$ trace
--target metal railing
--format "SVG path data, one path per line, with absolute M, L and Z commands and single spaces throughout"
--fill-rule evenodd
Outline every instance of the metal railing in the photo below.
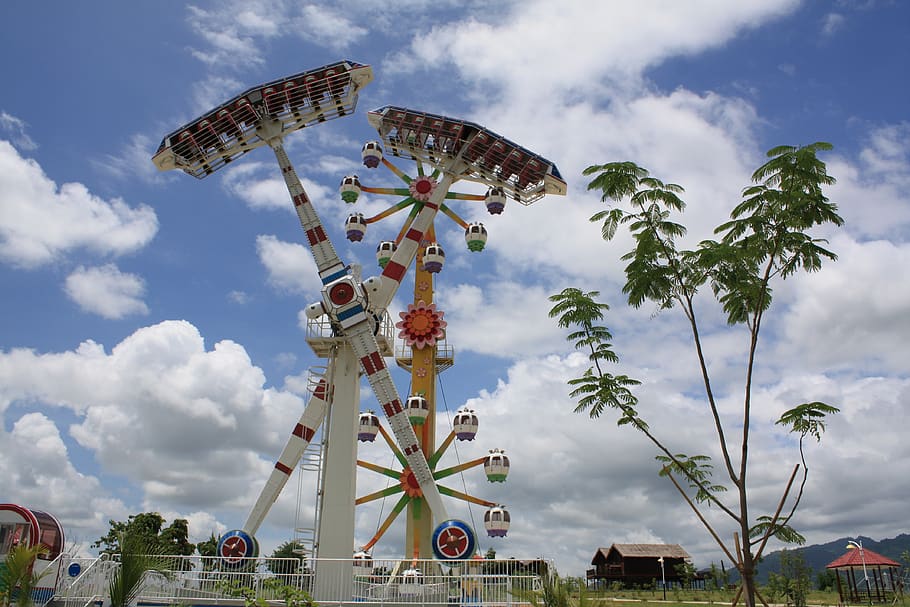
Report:
M 529 604 L 527 596 L 541 588 L 541 578 L 552 572 L 552 564 L 545 561 L 483 560 L 460 562 L 446 562 L 431 560 L 406 560 L 264 559 L 239 559 L 229 566 L 216 557 L 174 557 L 166 557 L 165 573 L 148 572 L 140 588 L 138 604 L 201 605 L 220 605 L 243 604 L 243 596 L 263 599 L 276 605 L 284 605 L 289 590 L 304 592 L 321 606 L 359 604 L 448 606 L 461 605 L 508 607 Z M 95 559 L 77 578 L 59 583 L 54 600 L 55 607 L 86 607 L 106 599 L 109 580 L 120 564 L 114 560 Z

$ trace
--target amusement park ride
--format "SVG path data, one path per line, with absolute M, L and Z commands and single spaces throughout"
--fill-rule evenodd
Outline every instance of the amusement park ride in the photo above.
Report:
M 161 170 L 179 169 L 200 179 L 256 147 L 269 146 L 273 150 L 312 251 L 323 286 L 321 300 L 305 308 L 310 321 L 329 329 L 310 341 L 317 354 L 329 358 L 328 372 L 319 380 L 302 415 L 243 528 L 226 533 L 219 542 L 219 554 L 226 559 L 256 556 L 255 533 L 331 408 L 323 503 L 316 551 L 319 557 L 350 558 L 353 542 L 353 506 L 396 493 L 403 493 L 388 519 L 361 552 L 368 552 L 404 507 L 409 506 L 407 543 L 416 559 L 433 555 L 446 560 L 472 557 L 475 545 L 473 530 L 461 521 L 449 520 L 442 493 L 489 507 L 485 523 L 491 535 L 505 535 L 510 516 L 501 506 L 437 485 L 438 479 L 483 463 L 491 480 L 504 480 L 509 460 L 497 449 L 479 460 L 442 471 L 434 468 L 453 438 L 470 439 L 476 431 L 477 417 L 472 411 L 458 411 L 452 431 L 438 451 L 435 446 L 435 401 L 433 393 L 439 364 L 452 361 L 438 355 L 446 324 L 433 302 L 433 274 L 440 271 L 445 255 L 435 240 L 434 219 L 440 210 L 463 227 L 470 250 L 481 250 L 487 238 L 483 224 L 467 224 L 445 202 L 452 199 L 484 201 L 490 213 L 500 214 L 508 197 L 527 205 L 548 193 L 565 194 L 565 185 L 553 163 L 474 123 L 389 105 L 367 114 L 380 139 L 363 145 L 362 160 L 368 169 L 384 165 L 406 184 L 404 188 L 372 188 L 362 185 L 356 175 L 343 178 L 340 188 L 343 201 L 353 204 L 362 192 L 403 197 L 402 202 L 371 218 L 352 213 L 345 225 L 349 241 L 361 241 L 368 225 L 409 207 L 409 214 L 395 241 L 383 241 L 376 252 L 383 273 L 360 282 L 339 258 L 283 147 L 284 138 L 294 131 L 354 112 L 359 90 L 373 79 L 370 66 L 345 61 L 252 88 L 166 136 L 153 160 Z M 390 354 L 388 339 L 378 338 L 388 306 L 416 257 L 414 300 L 397 325 L 411 355 L 399 356 L 398 363 L 411 370 L 412 395 L 401 400 L 383 357 Z M 357 438 L 371 441 L 380 430 L 403 467 L 398 471 L 351 459 Z M 399 485 L 358 499 L 352 494 L 356 465 L 397 478 Z M 394 434 L 393 441 L 372 412 L 359 413 L 357 366 L 366 376 Z M 486 195 L 458 194 L 449 190 L 460 179 L 487 185 Z M 417 176 L 411 178 L 386 159 L 388 153 L 417 163 Z
M 500 214 L 508 198 L 527 206 L 547 194 L 565 195 L 566 185 L 553 163 L 475 123 L 390 105 L 367 113 L 380 139 L 364 144 L 361 158 L 368 169 L 384 166 L 403 182 L 404 188 L 376 188 L 363 185 L 355 174 L 344 177 L 339 188 L 343 202 L 353 204 L 362 193 L 400 197 L 400 201 L 372 218 L 353 212 L 344 224 L 348 240 L 361 242 L 368 226 L 407 209 L 406 219 L 394 241 L 382 241 L 376 252 L 382 274 L 361 280 L 358 269 L 342 263 L 284 148 L 284 140 L 293 132 L 354 113 L 360 90 L 374 78 L 370 66 L 344 60 L 248 89 L 166 136 L 152 160 L 160 170 L 177 169 L 202 179 L 256 148 L 267 146 L 273 150 L 317 267 L 322 286 L 320 300 L 307 306 L 307 341 L 319 357 L 328 359 L 324 371 L 313 378 L 309 400 L 242 528 L 222 534 L 217 551 L 225 567 L 241 567 L 245 560 L 258 556 L 257 531 L 321 427 L 323 442 L 321 502 L 312 556 L 329 564 L 316 571 L 316 594 L 321 574 L 336 579 L 350 569 L 354 539 L 354 506 L 399 494 L 399 499 L 374 536 L 353 557 L 369 562 L 371 550 L 399 514 L 407 510 L 406 559 L 464 560 L 475 556 L 476 540 L 470 524 L 449 517 L 443 495 L 486 507 L 485 524 L 489 536 L 505 536 L 510 516 L 503 506 L 443 486 L 438 480 L 482 465 L 491 483 L 504 481 L 510 464 L 502 450 L 492 449 L 488 456 L 438 470 L 441 457 L 454 440 L 472 440 L 479 424 L 476 414 L 467 407 L 457 411 L 449 434 L 436 446 L 436 374 L 453 364 L 452 350 L 446 345 L 444 313 L 434 304 L 434 275 L 440 271 L 446 256 L 436 240 L 435 218 L 440 211 L 464 229 L 469 250 L 482 251 L 488 235 L 482 223 L 467 223 L 447 203 L 453 200 L 483 203 L 491 214 Z M 387 309 L 414 261 L 414 297 L 395 326 L 403 345 L 396 351 Z M 400 467 L 385 467 L 357 459 L 357 441 L 373 441 L 378 434 L 386 441 Z M 386 489 L 356 497 L 357 468 L 379 473 L 397 481 Z M 360 412 L 359 381 L 365 375 L 391 430 L 391 435 L 373 411 Z M 411 374 L 409 397 L 401 399 L 384 359 L 391 357 Z M 486 194 L 457 193 L 449 190 L 460 180 L 487 186 Z M 388 156 L 415 161 L 417 174 L 411 177 L 391 163 Z
M 42 574 L 59 557 L 65 546 L 65 536 L 63 528 L 57 519 L 49 513 L 20 506 L 15 504 L 0 504 L 0 567 L 4 566 L 6 555 L 15 547 L 21 546 L 29 548 L 42 544 L 47 548 L 46 552 L 37 555 L 33 568 L 36 575 L 41 576 L 38 585 L 32 592 L 36 603 L 41 599 L 48 600 L 53 594 L 56 580 L 51 576 Z

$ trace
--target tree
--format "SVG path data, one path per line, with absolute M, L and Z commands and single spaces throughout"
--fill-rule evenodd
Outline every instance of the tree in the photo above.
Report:
M 818 590 L 827 592 L 836 590 L 837 578 L 835 571 L 827 569 L 824 569 L 816 573 L 816 579 L 815 583 Z
M 303 565 L 303 560 L 301 556 L 297 551 L 300 548 L 298 542 L 292 540 L 283 543 L 276 548 L 271 555 L 271 558 L 266 563 L 270 571 L 280 576 L 286 576 L 300 573 Z
M 693 564 L 688 561 L 683 561 L 673 565 L 674 573 L 679 580 L 681 585 L 685 589 L 691 589 L 692 583 L 696 576 L 697 572 Z
M 50 552 L 48 547 L 40 543 L 30 547 L 24 543 L 20 543 L 9 549 L 4 563 L 0 563 L 0 606 L 9 607 L 14 603 L 20 607 L 30 607 L 33 603 L 32 593 L 40 579 L 51 572 L 49 568 L 39 573 L 34 571 L 34 565 L 37 558 Z
M 811 583 L 810 569 L 806 564 L 804 556 L 800 551 L 782 550 L 780 554 L 780 573 L 770 573 L 768 585 L 773 595 L 777 598 L 784 598 L 787 605 L 794 607 L 805 607 Z
M 217 547 L 219 539 L 212 531 L 209 538 L 196 544 L 196 551 L 200 556 L 213 557 L 217 556 Z
M 195 552 L 196 546 L 188 541 L 188 523 L 186 519 L 175 519 L 168 527 L 164 527 L 165 519 L 157 512 L 130 515 L 126 522 L 110 520 L 110 531 L 93 543 L 93 547 L 102 548 L 101 553 L 114 554 L 121 552 L 121 538 L 127 536 L 141 540 L 143 544 L 153 548 L 156 553 L 167 555 L 178 555 L 189 556 Z
M 203 557 L 217 557 L 217 547 L 219 538 L 215 536 L 214 532 L 210 532 L 209 538 L 196 544 L 196 552 Z M 202 560 L 202 566 L 204 571 L 213 571 L 217 569 L 219 564 L 215 558 L 206 558 Z
M 596 300 L 600 292 L 568 288 L 549 298 L 555 304 L 549 313 L 561 327 L 572 330 L 567 338 L 579 350 L 587 352 L 592 365 L 582 376 L 569 381 L 572 397 L 578 399 L 576 410 L 597 418 L 609 408 L 618 412 L 618 425 L 634 427 L 658 448 L 661 476 L 668 478 L 740 573 L 747 607 L 754 607 L 756 592 L 754 577 L 756 563 L 770 537 L 801 543 L 802 537 L 788 525 L 800 501 L 808 474 L 802 443 L 808 435 L 819 441 L 827 416 L 839 410 L 818 400 L 796 405 L 775 422 L 797 435 L 800 461 L 795 465 L 774 514 L 751 517 L 748 491 L 748 454 L 753 408 L 753 379 L 762 324 L 772 302 L 772 285 L 802 272 L 819 271 L 824 260 L 835 260 L 837 255 L 823 247 L 827 241 L 811 237 L 808 231 L 826 224 L 843 225 L 836 206 L 823 194 L 823 187 L 835 183 L 817 154 L 832 147 L 821 142 L 802 147 L 780 146 L 768 151 L 769 160 L 752 174 L 753 185 L 743 189 L 743 199 L 733 210 L 729 219 L 714 230 L 719 240 L 705 240 L 692 250 L 681 249 L 679 243 L 687 228 L 673 220 L 673 215 L 684 212 L 683 187 L 651 177 L 647 170 L 629 161 L 590 166 L 583 173 L 594 176 L 587 189 L 601 191 L 603 202 L 629 200 L 632 209 L 610 208 L 592 215 L 591 221 L 601 224 L 602 237 L 609 242 L 624 225 L 633 236 L 635 247 L 620 259 L 627 261 L 623 290 L 629 304 L 637 309 L 649 301 L 660 310 L 679 309 L 688 323 L 704 389 L 706 412 L 718 443 L 721 469 L 734 489 L 730 503 L 722 499 L 726 486 L 712 482 L 713 464 L 708 456 L 677 453 L 652 432 L 641 416 L 634 390 L 642 382 L 626 375 L 610 373 L 606 366 L 620 362 L 611 344 L 612 334 L 601 322 L 609 306 Z M 728 327 L 745 327 L 746 351 L 741 418 L 723 419 L 709 374 L 696 309 L 697 295 L 707 285 L 726 316 Z M 726 544 L 700 512 L 700 506 L 716 506 L 734 522 L 733 542 Z M 727 427 L 732 423 L 741 434 L 738 445 L 728 438 Z M 801 466 L 803 478 L 795 495 L 791 492 Z

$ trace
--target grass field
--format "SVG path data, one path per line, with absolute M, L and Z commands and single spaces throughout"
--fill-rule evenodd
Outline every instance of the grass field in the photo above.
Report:
M 667 590 L 665 602 L 661 590 L 620 590 L 590 591 L 586 592 L 586 599 L 592 606 L 599 605 L 606 607 L 614 606 L 651 604 L 662 607 L 692 607 L 692 605 L 730 605 L 735 595 L 735 591 L 719 590 L 708 591 L 702 590 L 683 590 L 674 589 Z M 839 598 L 837 592 L 810 591 L 807 598 L 807 605 L 826 607 L 835 607 L 839 605 Z M 785 599 L 771 595 L 765 590 L 759 589 L 763 596 L 771 605 L 786 605 Z M 903 600 L 897 600 L 896 605 L 910 606 L 910 598 L 904 595 Z M 739 606 L 744 604 L 740 597 Z M 891 605 L 890 601 L 884 605 Z

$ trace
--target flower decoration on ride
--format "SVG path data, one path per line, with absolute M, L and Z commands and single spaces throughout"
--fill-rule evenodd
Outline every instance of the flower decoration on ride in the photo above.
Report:
M 399 478 L 399 484 L 402 488 L 405 494 L 412 498 L 422 497 L 423 494 L 416 477 L 410 467 L 406 467 L 402 472 Z
M 428 202 L 437 185 L 437 182 L 429 177 L 422 176 L 412 180 L 409 184 L 409 190 L 412 198 L 422 202 Z
M 438 340 L 442 339 L 447 322 L 443 320 L 444 312 L 436 309 L 436 304 L 426 305 L 421 299 L 416 305 L 408 304 L 407 310 L 398 314 L 402 320 L 396 323 L 396 328 L 400 329 L 399 337 L 411 348 L 422 349 L 426 346 L 434 346 Z

